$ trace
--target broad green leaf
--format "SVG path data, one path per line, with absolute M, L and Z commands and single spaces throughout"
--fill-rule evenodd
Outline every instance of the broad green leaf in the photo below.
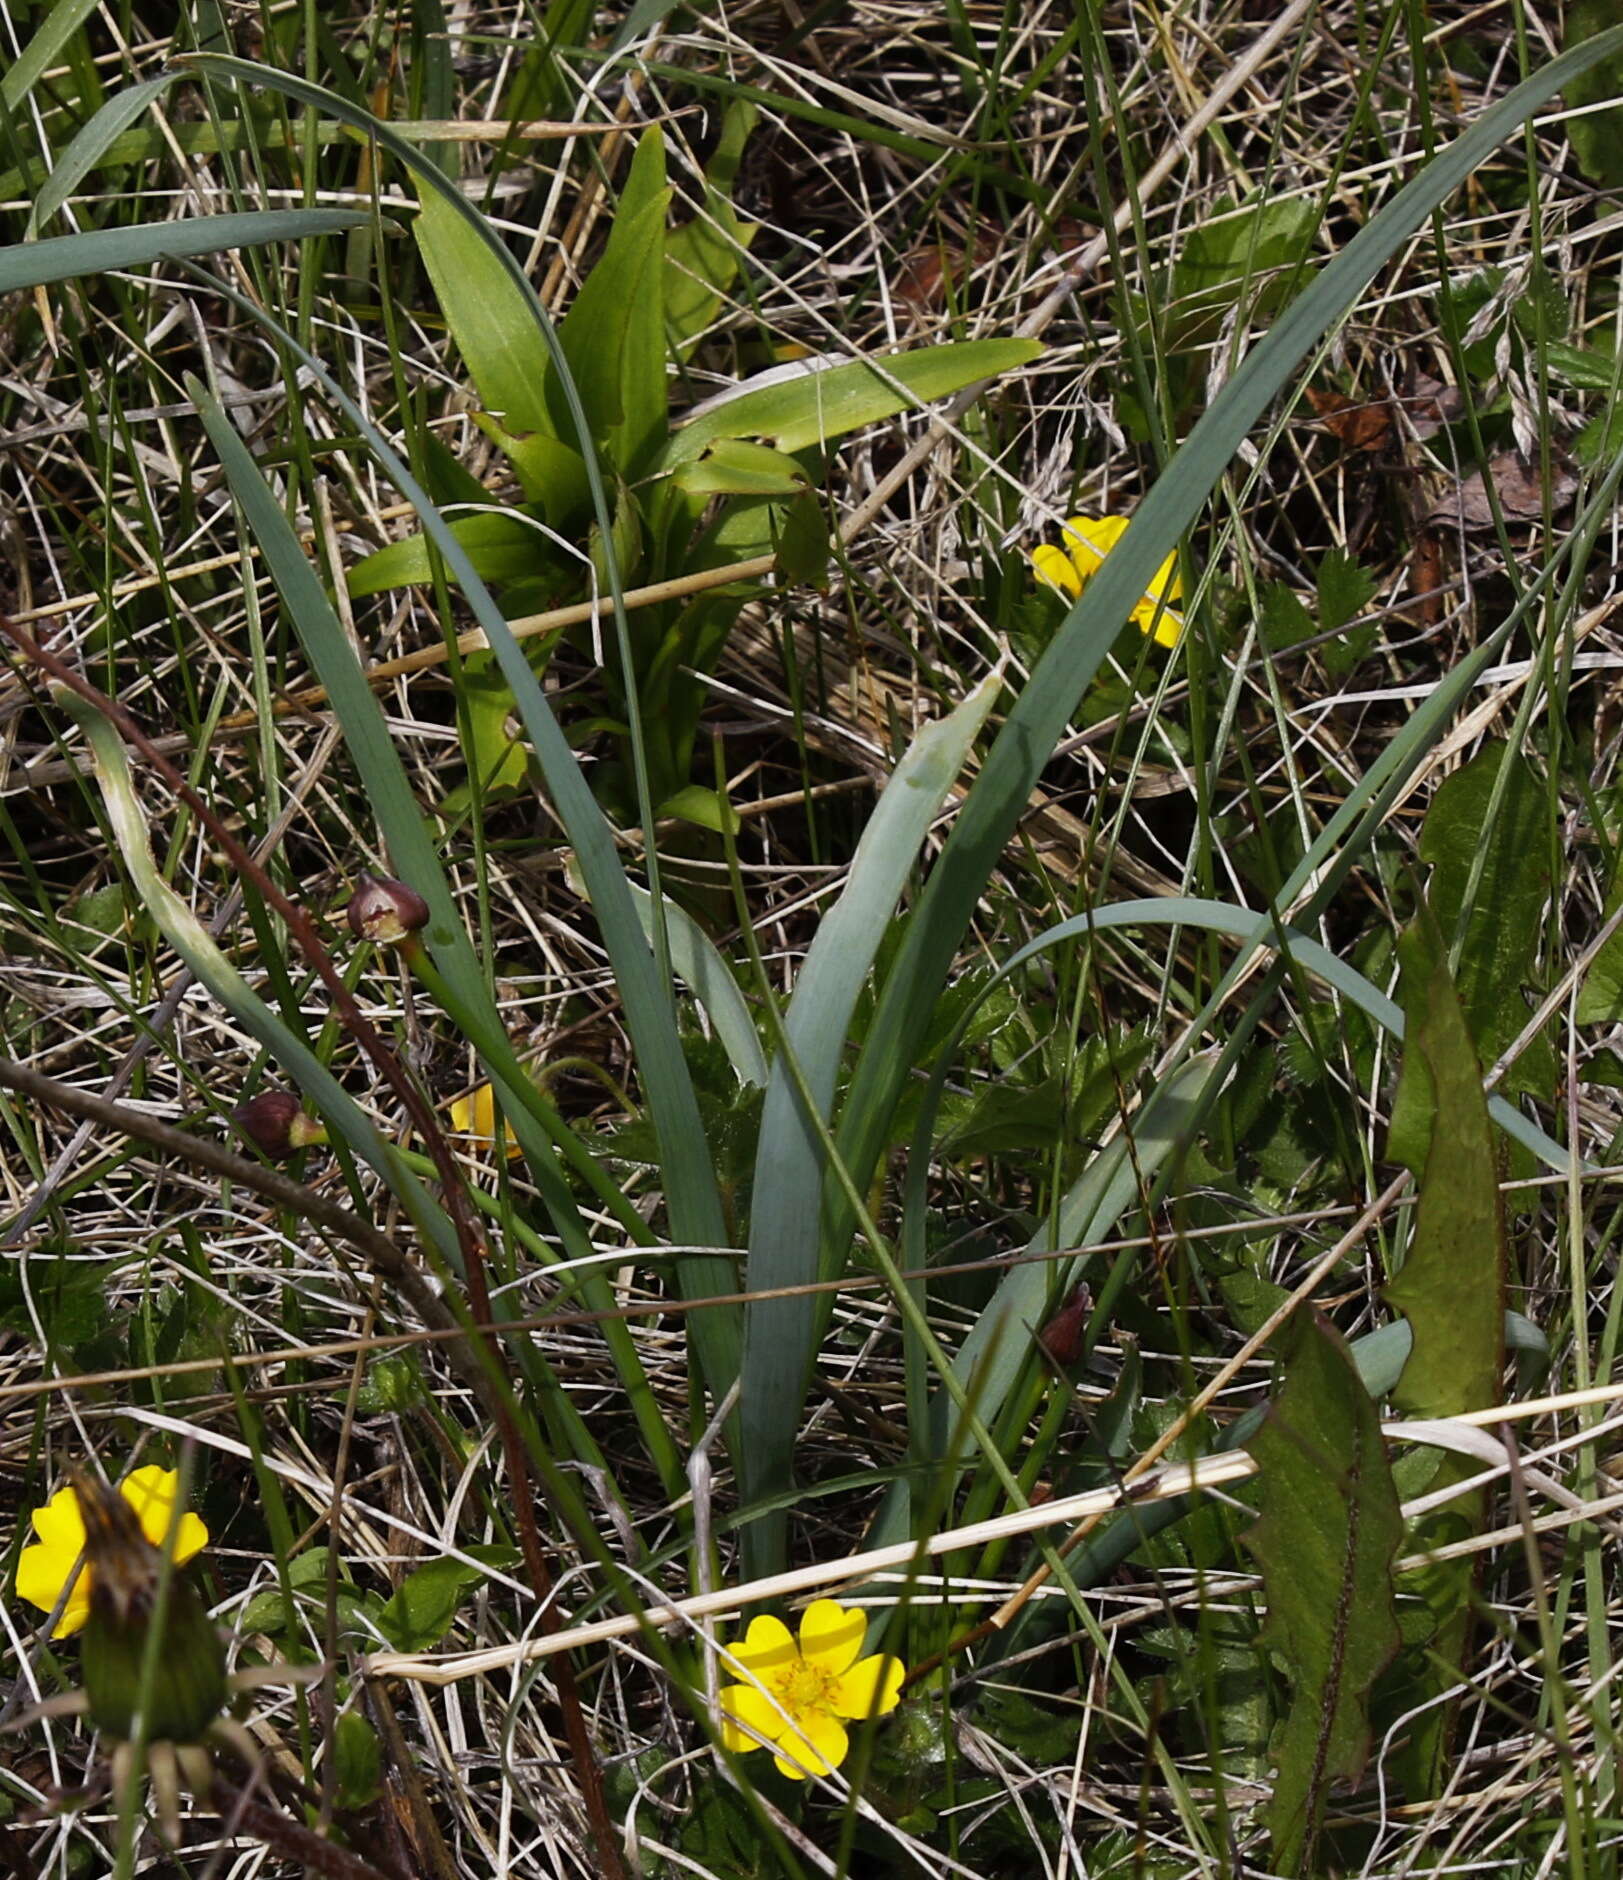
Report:
M 759 116 L 751 101 L 740 99 L 729 104 L 723 113 L 721 135 L 705 169 L 705 211 L 668 236 L 665 249 L 664 310 L 671 345 L 685 357 L 719 312 L 725 295 L 738 277 L 742 263 L 739 251 L 748 246 L 756 230 L 738 216 L 731 197 L 743 149 Z
M 377 1735 L 367 1720 L 356 1711 L 346 1710 L 337 1717 L 334 1725 L 333 1748 L 335 1786 L 334 1803 L 340 1811 L 368 1808 L 377 1800 L 380 1792 L 382 1757 Z
M 547 567 L 550 559 L 548 540 L 531 521 L 518 513 L 492 510 L 453 519 L 449 526 L 482 579 L 499 583 L 520 579 Z M 352 597 L 362 597 L 400 586 L 432 583 L 435 563 L 426 534 L 418 534 L 393 542 L 363 558 L 346 573 L 346 587 Z
M 1564 86 L 1565 102 L 1573 110 L 1591 106 L 1602 107 L 1568 119 L 1565 127 L 1578 161 L 1591 180 L 1603 186 L 1623 185 L 1623 51 L 1616 51 Z M 1565 44 L 1572 48 L 1617 22 L 1616 0 L 1570 0 L 1566 10 Z
M 296 209 L 197 216 L 178 221 L 107 228 L 17 244 L 0 250 L 0 295 L 117 269 L 128 269 L 171 258 L 184 258 L 268 243 L 342 232 L 364 224 L 368 218 L 364 211 L 329 209 Z
M 1507 1259 L 1497 1156 L 1481 1085 L 1481 1069 L 1448 967 L 1442 931 L 1424 904 L 1399 946 L 1408 1027 L 1402 1078 L 1427 1085 L 1430 1121 L 1412 1233 L 1403 1266 L 1385 1288 L 1385 1299 L 1409 1320 L 1412 1350 L 1393 1394 L 1397 1405 L 1417 1418 L 1444 1418 L 1489 1406 L 1499 1399 L 1504 1360 Z M 1422 1575 L 1417 1588 L 1436 1626 L 1423 1659 L 1405 1663 L 1409 1696 L 1417 1702 L 1446 1690 L 1464 1664 L 1474 1563 L 1469 1557 L 1441 1564 Z M 1399 1758 L 1410 1794 L 1435 1794 L 1443 1781 L 1454 1706 L 1434 1705 L 1416 1720 Z M 1423 1522 L 1415 1537 L 1421 1548 L 1462 1539 L 1481 1526 L 1486 1498 L 1479 1492 L 1453 1500 Z M 1429 1485 L 1434 1491 L 1478 1472 L 1476 1461 L 1445 1452 Z
M 473 419 L 511 462 L 527 500 L 540 506 L 549 525 L 558 529 L 585 508 L 589 500 L 589 487 L 585 464 L 579 452 L 544 430 L 521 436 L 509 431 L 488 414 L 476 413 Z
M 677 467 L 672 480 L 685 492 L 692 495 L 736 494 L 750 496 L 789 496 L 807 488 L 809 480 L 805 469 L 795 458 L 771 447 L 741 439 L 721 439 L 708 446 L 700 457 Z
M 714 789 L 691 783 L 676 791 L 658 806 L 658 816 L 678 818 L 719 833 L 728 832 L 735 833 L 740 826 L 736 811 Z
M 522 787 L 527 775 L 525 746 L 510 724 L 516 707 L 514 697 L 491 652 L 478 650 L 463 658 L 457 687 L 467 720 L 467 742 L 465 752 L 470 772 L 478 779 L 481 800 Z M 472 798 L 472 784 L 462 784 L 446 795 L 441 808 L 448 815 L 459 814 Z
M 639 472 L 664 437 L 667 423 L 666 340 L 662 298 L 666 219 L 671 191 L 666 187 L 663 136 L 657 124 L 643 132 L 617 208 L 607 245 L 558 329 L 558 339 L 592 432 L 612 467 L 627 479 Z M 564 434 L 569 421 L 557 369 L 549 366 L 545 386 L 554 434 Z
M 1343 550 L 1331 549 L 1320 562 L 1316 577 L 1320 631 L 1339 632 L 1364 611 L 1379 587 L 1379 578 Z M 1330 644 L 1324 650 L 1325 665 L 1332 677 L 1341 678 L 1365 657 L 1375 643 L 1377 628 L 1372 621 L 1352 630 L 1341 641 Z
M 451 1627 L 465 1592 L 483 1582 L 486 1568 L 506 1569 L 519 1558 L 516 1549 L 498 1546 L 471 1546 L 463 1550 L 484 1566 L 448 1556 L 434 1560 L 410 1573 L 380 1611 L 377 1623 L 396 1650 L 413 1653 L 434 1649 Z
M 1279 1337 L 1282 1381 L 1248 1447 L 1259 1469 L 1255 1489 L 1261 1517 L 1245 1538 L 1261 1569 L 1268 1620 L 1261 1639 L 1291 1684 L 1289 1703 L 1274 1740 L 1279 1770 L 1265 1812 L 1272 1843 L 1270 1871 L 1285 1875 L 1318 1873 L 1317 1844 L 1331 1787 L 1358 1783 L 1370 1748 L 1369 1700 L 1372 1686 L 1400 1648 L 1392 1571 L 1403 1537 L 1403 1521 L 1376 1410 L 1343 1339 L 1320 1313 L 1300 1307 Z
M 1617 1022 L 1623 1015 L 1623 926 L 1602 944 L 1591 962 L 1579 992 L 1574 1019 L 1580 1025 Z M 1623 903 L 1623 877 L 1616 877 L 1606 901 L 1605 914 L 1609 919 Z
M 1211 343 L 1220 332 L 1226 314 L 1249 291 L 1253 319 L 1277 312 L 1293 283 L 1303 277 L 1296 271 L 1309 252 L 1319 227 L 1319 209 L 1311 197 L 1269 198 L 1259 196 L 1241 206 L 1227 200 L 1218 202 L 1191 227 L 1173 271 L 1171 299 L 1167 309 L 1168 348 L 1177 351 Z
M 769 439 L 779 450 L 790 454 L 825 442 L 905 410 L 932 403 L 983 379 L 993 378 L 1035 360 L 1045 349 L 1034 339 L 998 338 L 957 342 L 815 370 L 753 389 L 744 389 L 677 430 L 661 458 L 666 467 L 692 460 L 716 439 L 741 437 Z
M 442 312 L 485 410 L 511 432 L 555 434 L 543 390 L 550 359 L 525 302 L 490 248 L 437 190 L 418 183 L 420 210 L 413 230 Z

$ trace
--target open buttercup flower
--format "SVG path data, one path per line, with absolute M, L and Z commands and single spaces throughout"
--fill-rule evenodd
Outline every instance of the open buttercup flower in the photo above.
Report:
M 18 1596 L 48 1612 L 54 1609 L 86 1546 L 86 1529 L 77 1491 L 71 1486 L 62 1488 L 30 1517 L 39 1542 L 24 1549 L 18 1561 L 16 1583 Z M 152 1464 L 133 1471 L 119 1486 L 119 1493 L 138 1518 L 142 1533 L 153 1548 L 162 1547 L 168 1537 L 179 1486 L 179 1473 Z M 76 1579 L 52 1636 L 60 1639 L 79 1631 L 91 1610 L 93 1567 L 88 1559 Z M 176 1566 L 184 1566 L 208 1544 L 209 1534 L 200 1517 L 188 1511 L 181 1515 L 170 1547 Z
M 801 1618 L 798 1642 L 781 1620 L 768 1614 L 754 1617 L 743 1640 L 728 1648 L 728 1657 L 754 1681 L 726 1687 L 720 1695 L 722 1745 L 737 1754 L 764 1746 L 772 1747 L 777 1768 L 792 1779 L 826 1775 L 843 1763 L 850 1747 L 846 1723 L 889 1713 L 897 1705 L 905 1671 L 899 1659 L 879 1653 L 858 1659 L 868 1622 L 862 1610 L 845 1608 L 830 1598 L 811 1603 Z
M 1031 552 L 1032 564 L 1040 578 L 1073 598 L 1079 595 L 1129 526 L 1129 518 L 1073 516 L 1064 525 L 1065 546 L 1041 545 Z M 1165 558 L 1141 600 L 1135 606 L 1131 616 L 1145 634 L 1153 634 L 1159 644 L 1174 647 L 1183 633 L 1184 617 L 1171 606 L 1182 599 L 1181 576 L 1175 555 Z

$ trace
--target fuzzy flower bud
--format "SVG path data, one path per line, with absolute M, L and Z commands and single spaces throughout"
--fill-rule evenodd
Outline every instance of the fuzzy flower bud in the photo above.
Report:
M 284 1160 L 304 1147 L 327 1140 L 323 1125 L 304 1111 L 297 1097 L 287 1091 L 265 1090 L 233 1111 L 233 1119 L 241 1130 L 265 1156 L 273 1160 Z
M 430 916 L 428 905 L 420 894 L 404 882 L 391 878 L 378 878 L 364 872 L 358 877 L 355 892 L 346 909 L 347 922 L 354 937 L 381 946 L 398 946 L 426 924 Z

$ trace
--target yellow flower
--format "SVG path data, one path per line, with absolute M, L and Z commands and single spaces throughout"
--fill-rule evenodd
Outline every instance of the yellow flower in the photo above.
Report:
M 1032 562 L 1039 577 L 1073 598 L 1080 595 L 1088 580 L 1095 574 L 1128 527 L 1128 518 L 1117 516 L 1094 518 L 1076 515 L 1065 523 L 1065 548 L 1044 544 L 1032 551 Z M 1183 631 L 1183 617 L 1170 606 L 1182 598 L 1181 576 L 1175 556 L 1167 556 L 1131 616 L 1145 634 L 1153 633 L 1159 644 L 1175 647 Z
M 864 1613 L 823 1598 L 807 1608 L 801 1619 L 798 1644 L 780 1619 L 765 1615 L 754 1617 L 742 1642 L 728 1649 L 732 1659 L 757 1682 L 729 1686 L 720 1694 L 722 1746 L 738 1754 L 759 1747 L 758 1735 L 774 1748 L 777 1769 L 794 1779 L 827 1774 L 842 1763 L 850 1748 L 845 1722 L 889 1713 L 897 1704 L 904 1675 L 902 1663 L 881 1653 L 857 1660 L 867 1625 Z
M 75 1489 L 64 1487 L 30 1517 L 40 1543 L 24 1549 L 18 1561 L 16 1584 L 18 1596 L 46 1611 L 53 1610 L 85 1546 L 86 1530 Z M 119 1486 L 119 1492 L 138 1517 L 143 1532 L 154 1547 L 162 1546 L 168 1534 L 179 1486 L 178 1474 L 155 1465 L 134 1470 Z M 90 1611 L 91 1577 L 88 1564 L 79 1573 L 52 1636 L 61 1639 L 81 1629 Z M 208 1531 L 199 1517 L 189 1511 L 181 1515 L 171 1547 L 176 1566 L 184 1566 L 208 1544 Z
M 496 1127 L 495 1097 L 492 1085 L 487 1081 L 477 1086 L 472 1092 L 453 1101 L 449 1113 L 453 1132 L 481 1150 L 494 1147 Z M 511 1160 L 523 1152 L 508 1129 L 506 1133 L 506 1154 Z

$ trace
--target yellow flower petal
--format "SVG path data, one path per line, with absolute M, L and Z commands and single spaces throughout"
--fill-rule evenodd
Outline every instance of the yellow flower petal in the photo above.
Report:
M 17 1564 L 17 1595 L 46 1611 L 54 1609 L 85 1545 L 85 1529 L 74 1489 L 65 1486 L 30 1517 L 40 1544 L 24 1549 Z M 179 1485 L 178 1473 L 150 1464 L 133 1472 L 120 1486 L 120 1492 L 136 1513 L 146 1537 L 157 1547 L 167 1538 Z M 91 1586 L 89 1569 L 79 1571 L 67 1604 L 52 1634 L 59 1639 L 77 1631 L 88 1618 Z M 195 1513 L 185 1512 L 178 1523 L 172 1551 L 177 1565 L 185 1565 L 209 1543 L 207 1528 Z
M 776 1743 L 789 1727 L 780 1709 L 766 1692 L 752 1685 L 734 1685 L 724 1688 L 719 1697 L 721 1717 L 721 1741 L 724 1748 L 733 1753 L 744 1753 L 762 1746 L 758 1739 L 737 1726 L 744 1723 L 769 1743 Z
M 66 1556 L 54 1546 L 39 1545 L 24 1549 L 17 1562 L 16 1590 L 19 1597 L 47 1612 L 53 1610 L 78 1556 L 78 1548 Z M 89 1615 L 89 1590 L 88 1573 L 80 1572 L 67 1603 L 52 1633 L 53 1638 L 65 1638 L 82 1627 Z
M 154 1466 L 147 1466 L 132 1472 L 120 1485 L 120 1492 L 137 1514 L 147 1539 L 156 1547 L 162 1547 L 168 1537 L 179 1486 L 179 1473 Z M 189 1511 L 180 1516 L 171 1552 L 176 1565 L 185 1565 L 208 1544 L 208 1532 L 201 1519 Z
M 774 1616 L 762 1614 L 753 1618 L 744 1639 L 728 1648 L 729 1656 L 745 1670 L 757 1676 L 783 1670 L 799 1655 L 793 1638 L 784 1622 Z
M 1182 635 L 1184 625 L 1183 616 L 1174 610 L 1163 607 L 1158 610 L 1155 600 L 1148 598 L 1135 607 L 1132 618 L 1145 635 L 1152 634 L 1158 644 L 1171 648 L 1177 645 Z
M 485 1081 L 470 1093 L 454 1100 L 450 1106 L 449 1114 L 453 1132 L 467 1139 L 477 1148 L 494 1147 L 496 1127 L 496 1107 L 493 1086 Z M 505 1134 L 506 1152 L 509 1159 L 519 1156 L 523 1151 L 508 1129 Z
M 1101 566 L 1104 559 L 1126 531 L 1129 519 L 1117 516 L 1092 517 L 1074 516 L 1065 523 L 1064 532 L 1066 548 L 1080 581 L 1085 583 Z
M 802 1617 L 799 1633 L 800 1652 L 803 1658 L 825 1674 L 836 1676 L 846 1671 L 855 1663 L 867 1629 L 866 1615 L 858 1608 L 846 1609 L 833 1599 L 819 1599 L 808 1607 Z
M 1062 550 L 1052 545 L 1042 544 L 1031 551 L 1031 558 L 1035 572 L 1047 583 L 1074 597 L 1080 593 L 1082 584 L 1069 556 Z
M 781 1752 L 774 1757 L 777 1768 L 786 1776 L 797 1780 L 828 1774 L 843 1762 L 849 1750 L 849 1738 L 842 1724 L 831 1714 L 817 1710 L 809 1710 L 795 1716 L 794 1727 L 784 1731 L 779 1744 Z
M 887 1714 L 894 1709 L 898 1701 L 905 1673 L 903 1664 L 893 1656 L 875 1654 L 859 1661 L 843 1674 L 829 1700 L 831 1709 L 839 1717 L 859 1720 Z

